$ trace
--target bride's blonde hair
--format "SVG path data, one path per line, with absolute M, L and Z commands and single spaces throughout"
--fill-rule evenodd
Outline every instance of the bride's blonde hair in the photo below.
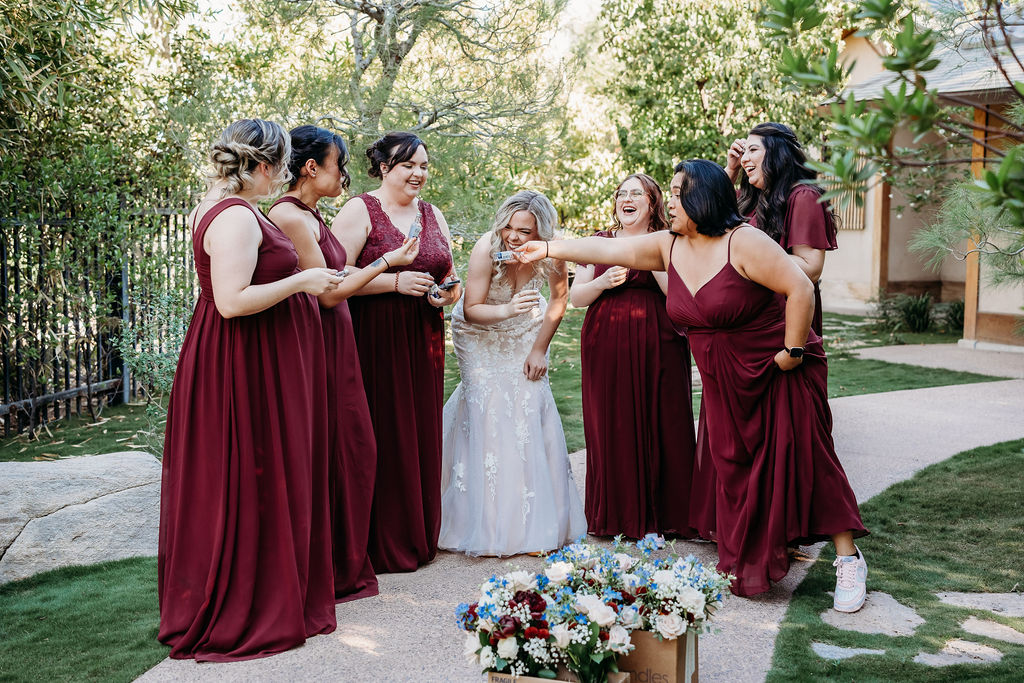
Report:
M 542 241 L 548 241 L 554 238 L 558 222 L 557 212 L 548 198 L 540 192 L 529 190 L 523 190 L 506 199 L 499 208 L 491 227 L 490 255 L 492 260 L 492 281 L 507 277 L 506 262 L 495 262 L 494 257 L 498 252 L 508 250 L 501 237 L 501 230 L 507 227 L 512 216 L 519 211 L 526 211 L 534 217 L 539 237 Z M 547 258 L 534 263 L 534 271 L 545 277 L 549 274 L 550 262 Z

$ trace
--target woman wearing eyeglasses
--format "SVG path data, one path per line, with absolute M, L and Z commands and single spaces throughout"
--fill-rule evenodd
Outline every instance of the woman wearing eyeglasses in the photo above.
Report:
M 577 307 L 589 306 L 581 333 L 583 414 L 587 453 L 585 508 L 589 533 L 604 536 L 624 535 L 635 539 L 650 533 L 691 536 L 695 533 L 689 517 L 695 451 L 691 397 L 690 353 L 686 337 L 676 332 L 666 313 L 667 274 L 612 266 L 579 264 L 570 293 L 571 302 Z M 668 222 L 661 190 L 652 177 L 639 173 L 627 176 L 614 192 L 614 229 L 596 233 L 611 240 L 666 230 Z

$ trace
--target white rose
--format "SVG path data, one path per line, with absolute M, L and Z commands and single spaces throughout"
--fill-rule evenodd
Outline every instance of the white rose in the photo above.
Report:
M 479 662 L 482 668 L 486 670 L 494 667 L 496 663 L 495 655 L 493 650 L 489 645 L 482 648 L 479 654 Z
M 699 618 L 703 618 L 706 601 L 704 594 L 700 591 L 690 586 L 684 586 L 678 591 L 676 598 L 683 608 L 688 612 Z
M 585 615 L 589 615 L 591 611 L 599 608 L 605 606 L 600 597 L 590 594 L 576 596 L 575 603 L 579 611 Z
M 520 570 L 511 572 L 507 577 L 513 582 L 514 590 L 532 590 L 536 588 L 536 576 L 529 572 Z
M 630 590 L 634 590 L 641 585 L 641 579 L 636 575 L 631 573 L 627 573 L 622 576 L 622 580 L 624 587 Z
M 498 641 L 497 648 L 497 653 L 500 658 L 507 660 L 511 660 L 515 658 L 519 650 L 519 646 L 515 637 L 508 637 Z
M 658 615 L 655 619 L 655 626 L 659 633 L 666 639 L 672 640 L 685 633 L 687 628 L 686 622 L 677 614 L 669 614 L 667 615 Z
M 659 570 L 654 572 L 652 580 L 663 591 L 672 587 L 676 581 L 674 572 L 671 570 Z
M 569 628 L 565 623 L 560 623 L 553 626 L 549 631 L 550 635 L 554 637 L 556 646 L 561 649 L 566 649 L 569 645 L 571 641 L 571 633 Z
M 636 561 L 636 559 L 629 555 L 624 553 L 616 553 L 612 556 L 616 561 L 621 571 L 626 571 L 630 569 Z
M 464 645 L 464 649 L 463 653 L 466 659 L 472 664 L 479 664 L 479 658 L 477 652 L 480 647 L 480 641 L 477 633 L 473 632 L 472 633 L 468 633 Z
M 568 562 L 557 561 L 553 563 L 545 569 L 545 574 L 549 580 L 555 583 L 560 583 L 566 580 L 573 572 L 573 565 Z
M 631 648 L 631 639 L 629 634 L 623 626 L 615 625 L 609 631 L 609 638 L 607 642 L 608 649 L 617 653 L 627 653 Z
M 632 606 L 626 606 L 621 609 L 619 613 L 619 620 L 624 626 L 632 628 L 641 625 L 642 619 L 638 609 Z
M 590 619 L 602 627 L 606 627 L 614 623 L 616 619 L 616 613 L 613 608 L 602 603 L 601 605 L 591 609 L 588 615 Z

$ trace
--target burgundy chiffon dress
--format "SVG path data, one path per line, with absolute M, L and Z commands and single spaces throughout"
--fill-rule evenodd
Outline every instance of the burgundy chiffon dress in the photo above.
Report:
M 376 443 L 366 398 L 348 303 L 343 300 L 332 308 L 320 308 L 326 354 L 327 402 L 329 421 L 329 481 L 332 522 L 335 597 L 339 603 L 379 594 L 378 583 L 367 550 L 376 466 Z M 346 251 L 327 226 L 319 212 L 294 197 L 285 195 L 274 203 L 290 203 L 312 214 L 319 221 L 320 233 L 318 244 L 328 268 L 343 270 L 347 263 Z
M 838 247 L 836 226 L 827 205 L 818 203 L 821 192 L 813 186 L 799 185 L 788 196 L 783 235 L 779 237 L 779 244 L 791 255 L 794 246 L 803 245 L 826 251 L 834 250 Z M 694 524 L 705 538 L 712 538 L 716 521 L 714 505 L 701 505 L 699 500 L 693 500 Z M 697 468 L 712 460 L 708 444 L 705 409 L 702 401 L 699 413 L 699 422 L 697 432 Z M 815 281 L 814 286 L 815 308 L 810 329 L 820 337 L 823 333 L 822 303 L 819 282 Z M 747 216 L 747 222 L 756 227 L 756 215 Z M 715 484 L 713 471 L 707 480 Z
M 605 291 L 588 307 L 581 333 L 582 399 L 587 454 L 585 511 L 590 534 L 639 538 L 650 532 L 693 537 L 689 512 L 694 466 L 694 441 L 689 348 L 686 338 L 674 329 L 665 309 L 665 297 L 651 272 L 630 270 L 625 284 Z M 610 266 L 596 264 L 594 275 L 599 278 Z M 613 239 L 613 233 L 602 231 L 596 235 Z
M 432 306 L 425 298 L 393 293 L 351 297 L 350 306 L 363 376 L 377 443 L 377 473 L 370 527 L 369 550 L 374 569 L 379 573 L 412 571 L 435 558 L 440 527 L 444 338 L 443 309 Z M 387 269 L 387 274 L 407 270 L 429 273 L 439 283 L 452 269 L 450 250 L 430 204 L 419 200 L 421 231 L 418 257 L 409 265 Z M 372 227 L 355 265 L 363 267 L 402 244 L 406 235 L 392 224 L 377 198 L 369 193 L 358 196 L 366 204 Z
M 745 597 L 769 590 L 771 581 L 778 581 L 789 571 L 788 545 L 828 540 L 835 533 L 852 531 L 855 537 L 866 535 L 854 494 L 835 452 L 831 434 L 832 420 L 826 393 L 827 364 L 820 336 L 811 331 L 806 344 L 803 364 L 785 373 L 775 365 L 774 357 L 785 345 L 785 301 L 774 292 L 739 275 L 730 261 L 696 293 L 690 293 L 673 266 L 669 268 L 668 314 L 675 324 L 686 329 L 703 384 L 703 400 L 706 408 L 709 443 L 718 478 L 717 497 L 719 570 L 737 575 L 731 591 Z
M 201 290 L 181 351 L 169 404 L 162 473 L 158 566 L 160 617 L 159 641 L 171 646 L 170 657 L 208 661 L 233 661 L 267 656 L 302 644 L 307 637 L 335 629 L 328 489 L 326 370 L 317 301 L 307 294 L 296 294 L 257 314 L 224 319 L 214 304 L 209 258 L 202 246 L 207 227 L 221 211 L 237 204 L 255 212 L 263 237 L 251 283 L 264 284 L 284 279 L 297 271 L 297 256 L 288 237 L 241 198 L 228 198 L 211 207 L 194 231 L 193 249 Z

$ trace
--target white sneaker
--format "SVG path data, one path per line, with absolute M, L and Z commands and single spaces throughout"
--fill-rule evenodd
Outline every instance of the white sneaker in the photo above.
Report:
M 858 611 L 864 605 L 866 594 L 867 564 L 858 547 L 857 554 L 853 556 L 838 556 L 832 565 L 836 568 L 837 579 L 834 596 L 834 609 L 839 612 L 850 613 Z

